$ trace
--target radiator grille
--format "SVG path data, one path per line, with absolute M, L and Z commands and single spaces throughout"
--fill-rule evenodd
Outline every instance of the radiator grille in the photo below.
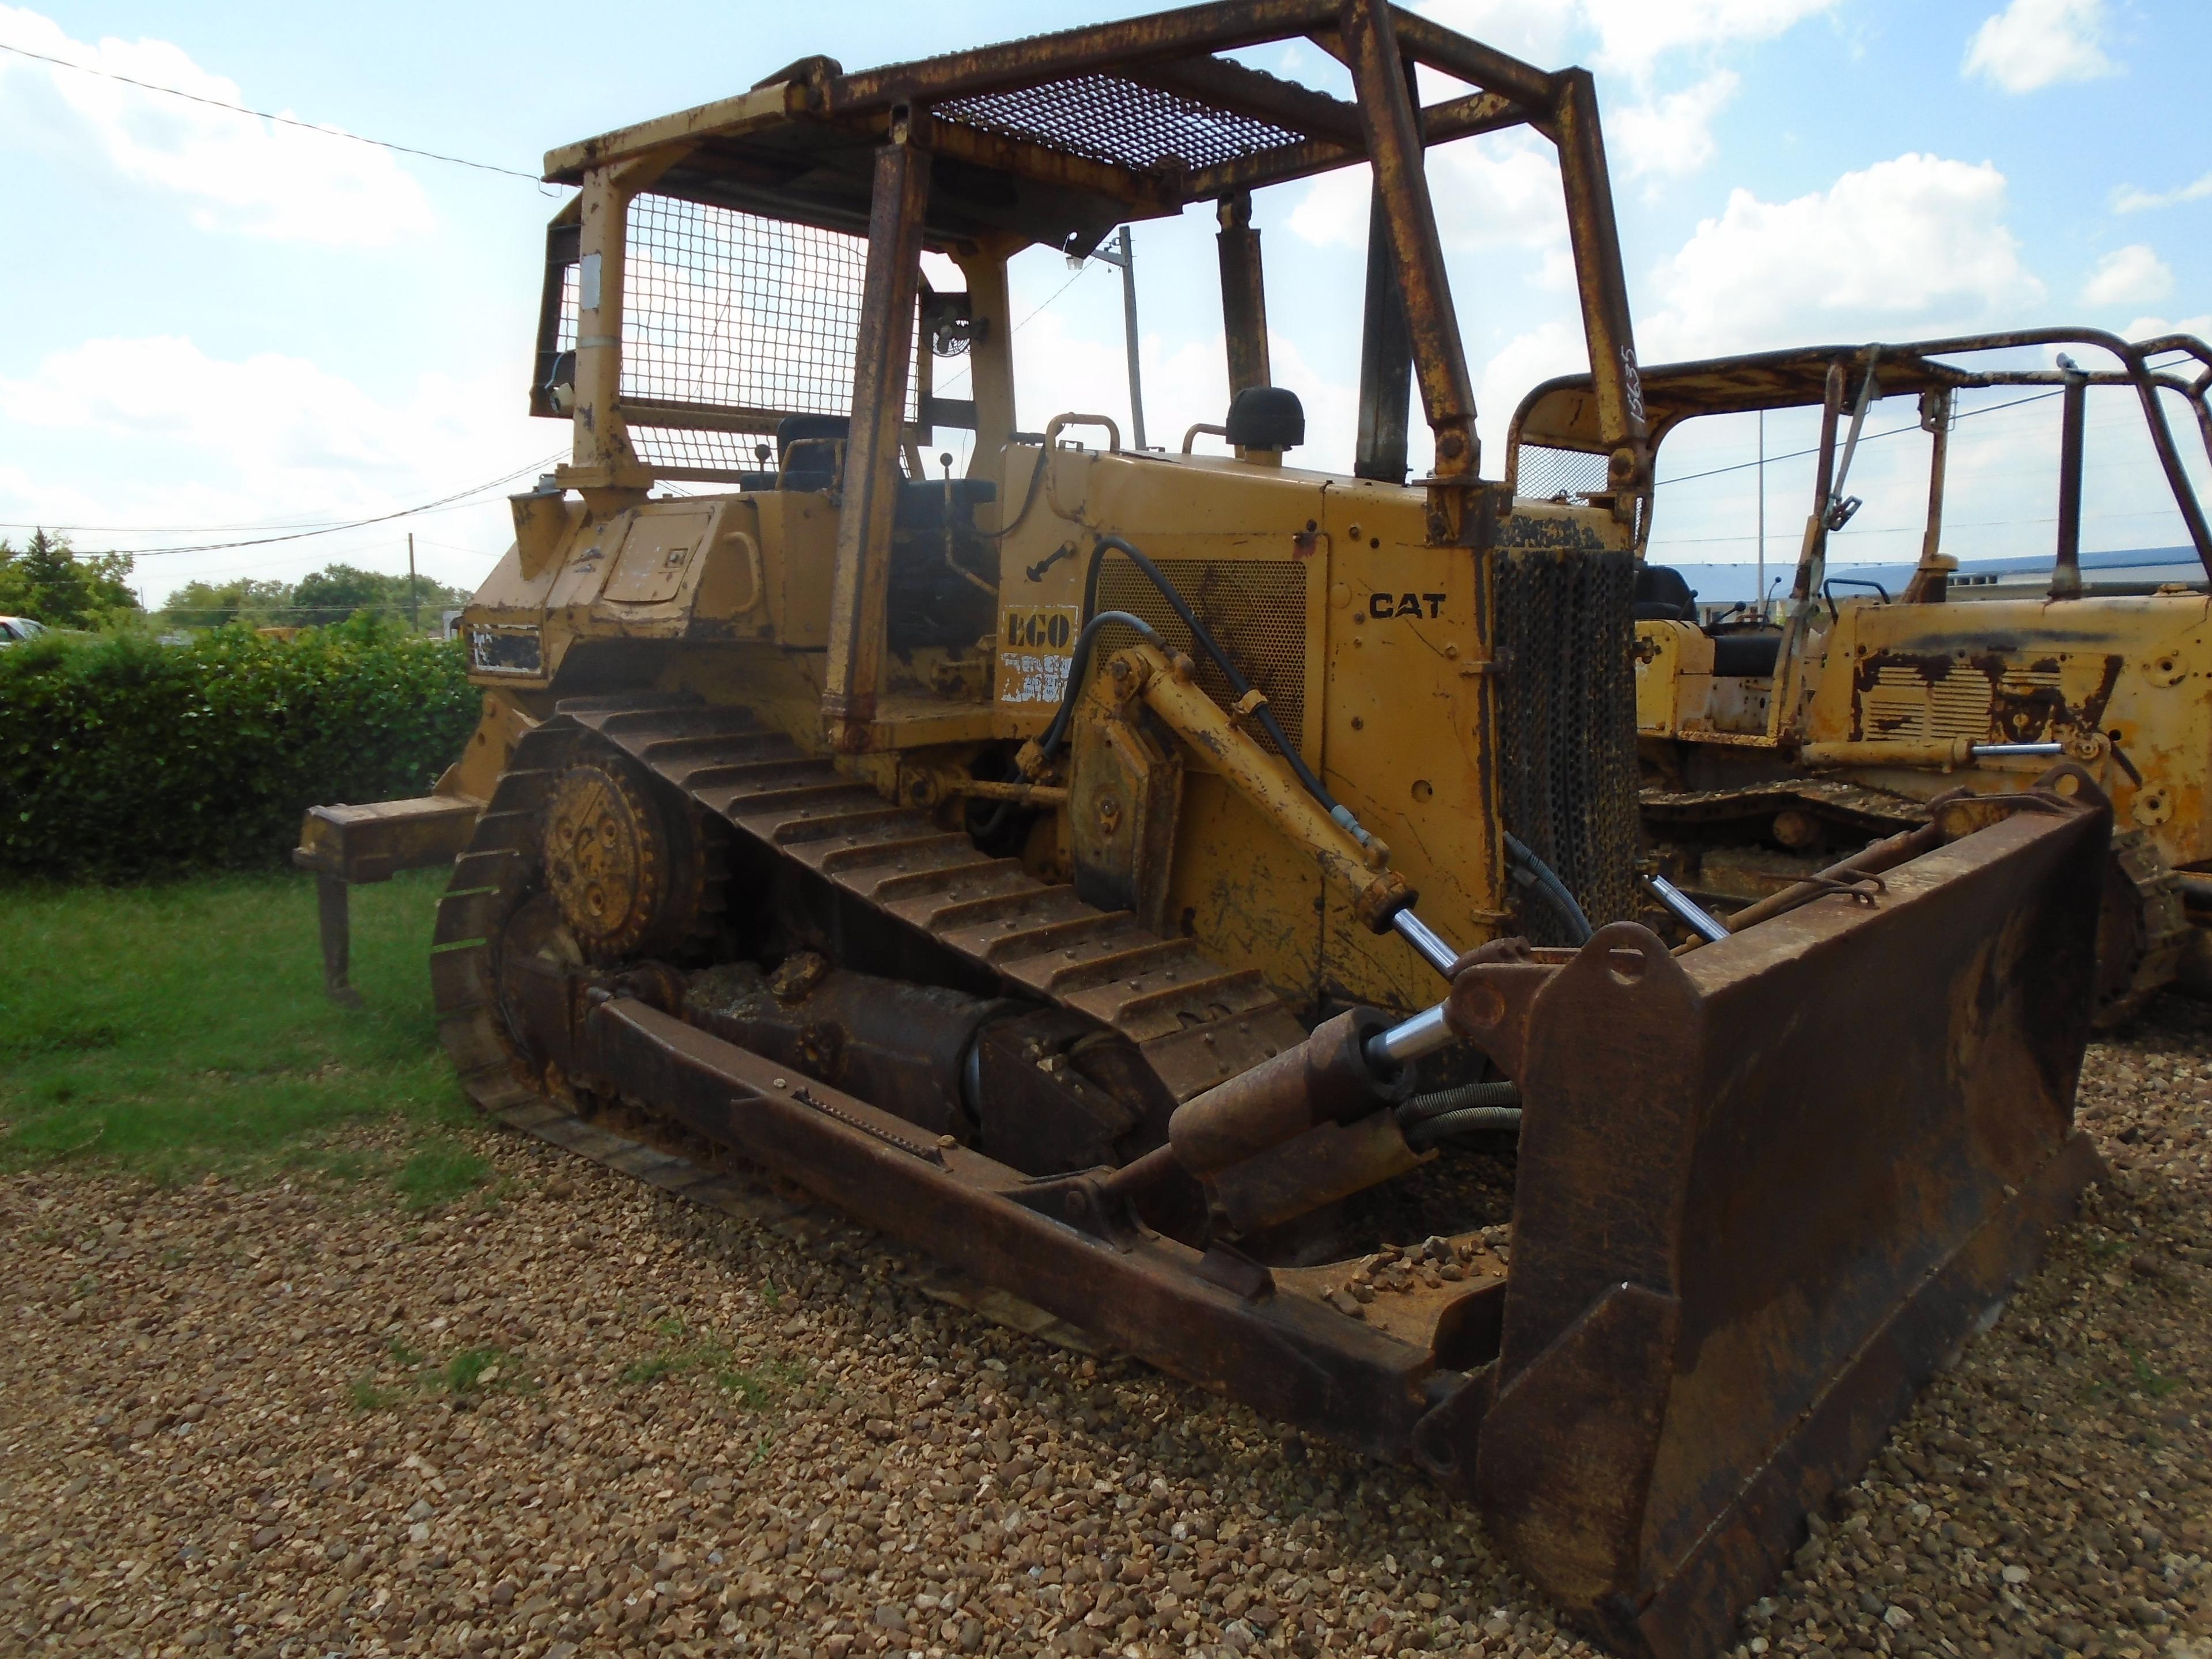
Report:
M 1305 564 L 1286 561 L 1223 561 L 1161 559 L 1154 561 L 1250 684 L 1267 696 L 1270 708 L 1294 743 L 1310 749 L 1305 722 L 1308 630 L 1308 572 Z M 1100 570 L 1096 609 L 1127 611 L 1153 626 L 1171 647 L 1193 657 L 1199 685 L 1225 708 L 1237 702 L 1224 674 L 1195 645 L 1188 631 L 1145 574 L 1125 560 L 1109 558 Z M 1130 629 L 1109 626 L 1097 641 L 1100 659 L 1135 642 Z M 1276 747 L 1255 722 L 1248 730 L 1271 750 Z
M 1875 684 L 1861 694 L 1861 733 L 1863 738 L 1926 742 L 1962 738 L 1978 741 L 1989 738 L 1993 689 L 1985 675 L 1964 667 L 1932 681 L 1913 666 L 1887 663 L 1877 669 Z
M 1499 640 L 1510 663 L 1501 684 L 1500 732 L 1505 825 L 1557 872 L 1595 926 L 1634 917 L 1638 908 L 1633 870 L 1639 843 L 1632 613 L 1635 562 L 1631 554 L 1526 550 L 1497 555 L 1497 615 Z M 1539 899 L 1521 903 L 1521 924 L 1539 944 L 1570 944 L 1567 929 Z

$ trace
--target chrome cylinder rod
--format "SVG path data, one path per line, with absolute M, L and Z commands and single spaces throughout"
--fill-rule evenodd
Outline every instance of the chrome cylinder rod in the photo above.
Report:
M 2064 744 L 2054 742 L 2038 742 L 1973 744 L 1972 752 L 1974 757 L 2055 757 L 2064 753 Z
M 1437 971 L 1449 979 L 1452 966 L 1458 960 L 1459 953 L 1415 915 L 1411 907 L 1400 908 L 1391 918 L 1392 927 Z
M 1729 937 L 1729 928 L 1665 878 L 1653 873 L 1642 878 L 1657 900 L 1707 943 L 1717 942 Z
M 1369 1064 L 1379 1073 L 1388 1073 L 1449 1044 L 1455 1038 L 1445 1021 L 1445 1004 L 1440 1003 L 1376 1035 L 1368 1041 L 1364 1052 Z

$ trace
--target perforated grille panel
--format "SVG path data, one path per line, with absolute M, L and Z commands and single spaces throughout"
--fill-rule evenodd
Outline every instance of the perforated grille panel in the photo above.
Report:
M 1305 566 L 1288 561 L 1215 561 L 1161 559 L 1155 562 L 1251 684 L 1267 696 L 1271 709 L 1295 744 L 1310 746 L 1305 727 L 1308 574 Z M 1196 682 L 1225 709 L 1238 700 L 1218 668 L 1196 647 L 1189 632 L 1147 578 L 1124 560 L 1109 558 L 1100 570 L 1097 608 L 1127 611 L 1152 624 L 1172 648 L 1190 655 L 1197 665 Z M 1097 643 L 1100 660 L 1136 641 L 1132 631 L 1118 626 L 1103 629 Z M 1248 730 L 1271 750 L 1275 747 L 1255 721 Z
M 1990 736 L 1993 694 L 1987 677 L 1965 665 L 1932 681 L 1914 666 L 1892 663 L 1878 666 L 1874 684 L 1861 694 L 1861 731 L 1865 739 L 1934 742 L 1958 738 L 1983 741 Z
M 1627 554 L 1518 550 L 1498 556 L 1496 594 L 1499 639 L 1511 665 L 1501 679 L 1500 729 L 1505 824 L 1555 871 L 1595 925 L 1633 918 L 1638 908 L 1632 871 L 1639 842 L 1632 611 L 1634 559 Z M 1521 923 L 1540 944 L 1570 944 L 1565 928 L 1540 901 L 1521 903 Z
M 1006 137 L 1038 143 L 1097 161 L 1144 172 L 1180 164 L 1194 170 L 1304 141 L 1304 135 L 1271 123 L 1141 82 L 1108 75 L 1084 75 L 1025 88 L 951 100 L 933 107 L 935 118 Z
M 1517 447 L 1515 494 L 1536 500 L 1548 500 L 1561 496 L 1585 496 L 1604 491 L 1607 482 L 1608 463 L 1606 455 L 1526 444 Z

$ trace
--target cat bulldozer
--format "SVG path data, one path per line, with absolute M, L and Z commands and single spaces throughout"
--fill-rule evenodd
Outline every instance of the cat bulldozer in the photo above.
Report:
M 1945 793 L 2004 794 L 2064 757 L 2093 776 L 2116 814 L 2100 916 L 2094 1015 L 2099 1024 L 2121 1024 L 2162 988 L 2212 991 L 2212 631 L 2205 582 L 2086 581 L 2080 549 L 2090 393 L 2119 407 L 2111 422 L 2143 434 L 2163 492 L 2129 482 L 2130 507 L 2169 510 L 2184 526 L 2204 576 L 2212 576 L 2212 539 L 2166 404 L 2193 418 L 2195 444 L 2212 459 L 2212 348 L 2188 335 L 2130 343 L 2092 330 L 2049 329 L 1893 344 L 1818 348 L 1650 368 L 1643 378 L 1652 446 L 1697 417 L 1796 408 L 1820 411 L 1812 500 L 1780 625 L 1747 608 L 1705 624 L 1680 574 L 1648 562 L 1640 572 L 1635 649 L 1644 818 L 1659 890 L 1692 928 L 1726 926 L 1871 838 L 1911 832 Z M 2008 489 L 2008 503 L 2051 512 L 2056 541 L 2048 581 L 1967 587 L 1942 545 L 1948 453 L 1962 396 L 1987 391 L 2018 404 L 2048 397 L 2060 403 L 2055 477 Z M 1917 398 L 1929 475 L 1918 562 L 1898 592 L 1828 564 L 1830 541 L 1859 510 L 1849 488 L 1852 459 L 1870 410 L 1886 397 Z M 1508 472 L 1571 485 L 1605 465 L 1586 376 L 1540 386 L 1523 401 L 1512 428 Z M 2109 357 L 2112 368 L 2084 369 L 2068 352 Z
M 2006 792 L 1956 794 L 1856 875 L 1808 883 L 1764 921 L 1679 954 L 1640 921 L 1633 604 L 1651 452 L 1591 76 L 1538 69 L 1379 0 L 1226 0 L 860 72 L 810 57 L 735 95 L 552 151 L 545 177 L 579 192 L 550 224 L 532 409 L 571 423 L 573 460 L 513 501 L 515 542 L 460 618 L 483 720 L 433 797 L 312 811 L 299 856 L 330 892 L 336 984 L 345 883 L 453 857 L 429 963 L 445 1040 L 471 1097 L 512 1123 L 580 1120 L 766 1170 L 1166 1372 L 1430 1476 L 1478 1508 L 1494 1544 L 1583 1627 L 1623 1655 L 1712 1653 L 1928 1377 L 2003 1301 L 2100 1166 L 2071 1120 L 2110 812 L 2091 774 L 2061 759 Z M 1577 500 L 1537 501 L 1482 475 L 1473 397 L 1425 168 L 1425 147 L 1524 125 L 1557 145 L 1605 476 Z M 1007 261 L 1025 247 L 1083 256 L 1110 233 L 1214 204 L 1231 406 L 1174 447 L 1136 448 L 1096 409 L 1018 420 Z M 1372 170 L 1354 470 L 1299 470 L 1304 408 L 1272 379 L 1255 191 L 1355 164 Z M 1349 99 L 1256 71 L 1242 55 L 1295 40 L 1343 64 Z M 1435 468 L 1407 478 L 1416 386 Z

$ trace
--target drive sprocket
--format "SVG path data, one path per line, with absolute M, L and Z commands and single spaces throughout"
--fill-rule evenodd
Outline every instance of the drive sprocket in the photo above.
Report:
M 607 965 L 674 946 L 696 929 L 705 873 L 701 838 L 693 825 L 671 811 L 665 795 L 624 757 L 595 752 L 572 762 L 556 778 L 544 806 L 542 849 L 545 884 L 566 925 L 588 960 Z

